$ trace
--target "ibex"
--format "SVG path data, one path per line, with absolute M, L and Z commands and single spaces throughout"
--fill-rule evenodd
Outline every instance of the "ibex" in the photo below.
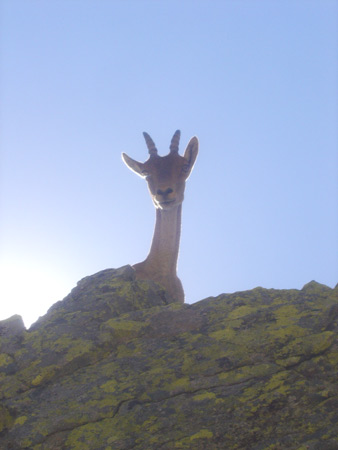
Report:
M 152 200 L 156 209 L 156 223 L 151 248 L 148 256 L 144 261 L 133 266 L 137 279 L 152 280 L 162 285 L 176 301 L 184 303 L 184 292 L 181 282 L 176 273 L 180 239 L 182 203 L 184 198 L 185 183 L 193 168 L 198 152 L 198 140 L 196 136 L 190 140 L 183 156 L 178 155 L 180 132 L 178 129 L 171 140 L 170 153 L 163 157 L 159 156 L 157 149 L 152 139 L 147 133 L 143 133 L 150 155 L 149 159 L 143 163 L 137 162 L 123 152 L 122 157 L 126 165 L 137 174 L 146 179 Z

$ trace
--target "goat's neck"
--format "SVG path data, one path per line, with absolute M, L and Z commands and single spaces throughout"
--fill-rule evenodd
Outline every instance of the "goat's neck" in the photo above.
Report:
M 145 262 L 149 263 L 152 267 L 156 267 L 164 274 L 171 275 L 176 273 L 177 262 L 179 249 L 181 226 L 181 218 L 182 204 L 172 209 L 166 210 L 156 209 L 156 223 L 150 252 Z
M 137 279 L 151 280 L 161 284 L 176 301 L 184 302 L 184 292 L 180 281 L 176 274 L 177 261 L 178 257 L 181 226 L 181 218 L 182 204 L 170 210 L 156 210 L 156 221 L 153 239 L 149 254 L 145 261 L 134 265 L 135 275 Z

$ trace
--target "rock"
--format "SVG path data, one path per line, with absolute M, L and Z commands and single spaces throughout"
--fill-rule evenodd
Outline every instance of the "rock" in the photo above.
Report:
M 22 334 L 25 329 L 24 323 L 22 317 L 19 315 L 15 315 L 5 320 L 0 321 L 0 336 L 3 337 L 11 337 L 16 336 Z
M 22 341 L 25 330 L 24 322 L 20 315 L 15 315 L 7 319 L 0 321 L 0 352 L 8 354 L 14 353 L 20 346 Z
M 175 303 L 160 286 L 151 282 L 135 281 L 132 267 L 128 266 L 115 270 L 107 270 L 82 280 L 63 301 L 56 304 L 29 330 L 10 337 L 0 337 L 0 376 L 0 448 L 44 450 L 187 449 L 250 449 L 333 450 L 338 448 L 338 350 L 337 339 L 338 317 L 338 291 L 311 281 L 301 290 L 269 290 L 261 288 L 206 299 L 192 305 Z M 16 339 L 12 348 L 8 342 Z

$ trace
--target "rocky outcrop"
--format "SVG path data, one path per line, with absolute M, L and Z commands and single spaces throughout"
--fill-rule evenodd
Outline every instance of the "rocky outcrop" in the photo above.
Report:
M 18 315 L 0 323 L 0 449 L 61 450 L 172 449 L 333 450 L 338 449 L 338 291 L 311 281 L 301 290 L 269 290 L 261 288 L 206 299 L 192 305 L 175 303 L 160 286 L 150 282 L 136 281 L 132 267 L 128 266 L 115 270 L 107 270 L 86 278 L 62 301 L 57 303 L 27 331 Z

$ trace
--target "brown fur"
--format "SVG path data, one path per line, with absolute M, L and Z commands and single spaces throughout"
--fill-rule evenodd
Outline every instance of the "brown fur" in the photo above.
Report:
M 184 302 L 184 293 L 182 285 L 176 273 L 180 239 L 182 202 L 184 198 L 185 183 L 190 174 L 195 162 L 198 152 L 198 140 L 195 136 L 190 140 L 183 157 L 178 154 L 178 147 L 180 134 L 178 130 L 172 138 L 169 154 L 163 157 L 159 157 L 154 143 L 148 134 L 144 133 L 150 156 L 145 163 L 138 162 L 123 153 L 122 158 L 128 167 L 142 177 L 146 179 L 152 200 L 156 209 L 156 223 L 150 252 L 145 261 L 134 265 L 137 279 L 151 280 L 159 283 L 179 302 Z

